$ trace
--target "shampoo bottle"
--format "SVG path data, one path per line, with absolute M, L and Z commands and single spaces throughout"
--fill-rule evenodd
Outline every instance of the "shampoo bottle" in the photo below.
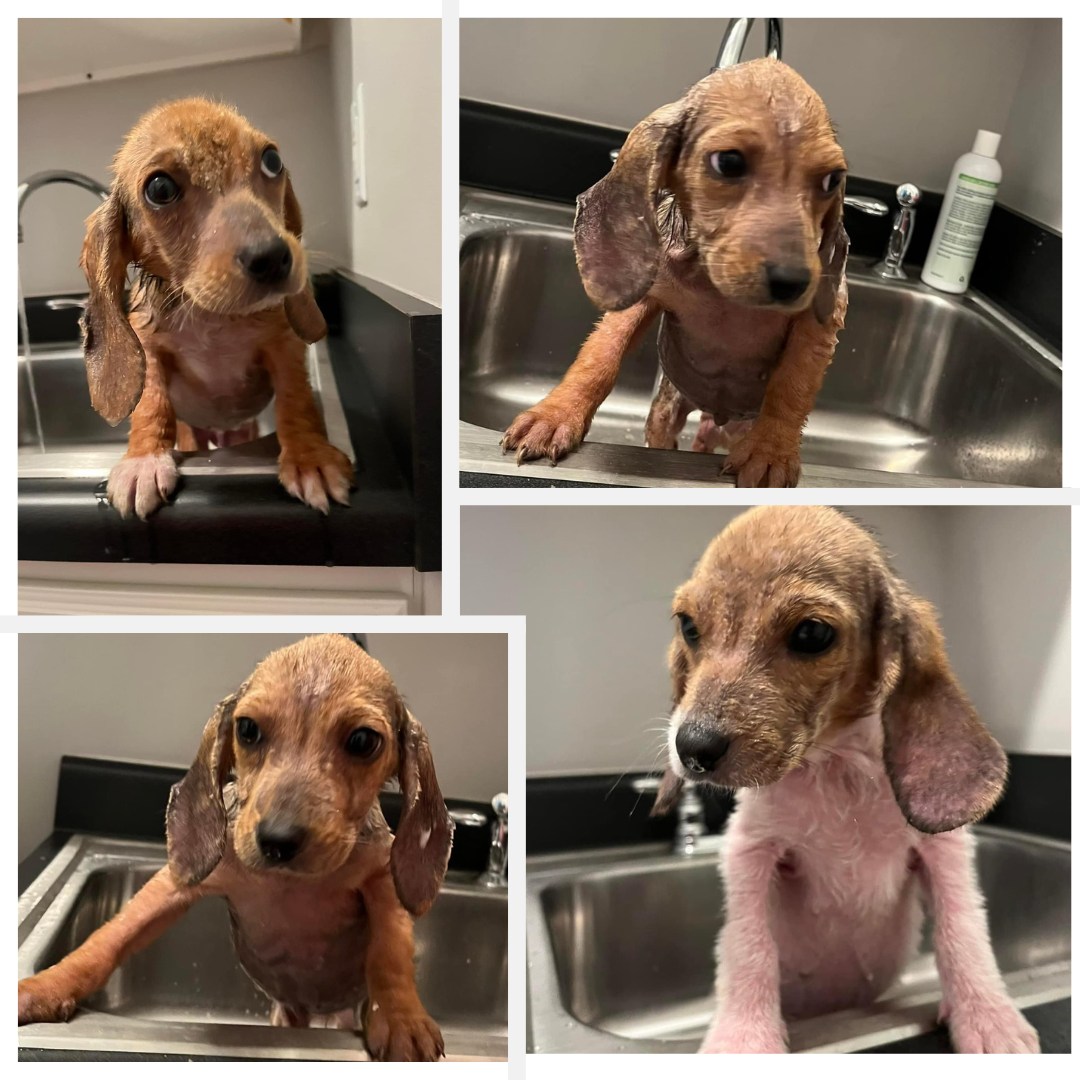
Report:
M 964 293 L 968 288 L 974 263 L 995 201 L 1002 173 L 1001 166 L 995 157 L 1001 138 L 999 134 L 979 129 L 972 151 L 958 158 L 951 174 L 921 277 L 923 282 L 937 289 L 956 294 Z

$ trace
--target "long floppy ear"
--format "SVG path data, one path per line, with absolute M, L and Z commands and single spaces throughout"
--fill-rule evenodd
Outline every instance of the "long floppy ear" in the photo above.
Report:
M 1008 763 L 1002 748 L 985 728 L 952 672 L 932 605 L 894 586 L 881 611 L 886 694 L 881 712 L 884 729 L 884 763 L 898 804 L 911 825 L 925 833 L 947 832 L 981 818 L 994 806 L 1004 787 Z
M 838 291 L 845 270 L 849 246 L 849 239 L 843 225 L 843 202 L 846 185 L 846 180 L 840 186 L 834 202 L 827 213 L 823 223 L 822 239 L 818 249 L 821 262 L 821 274 L 818 287 L 815 293 L 812 306 L 815 317 L 819 324 L 824 326 L 834 317 Z
M 685 692 L 688 667 L 685 645 L 677 635 L 668 651 L 668 663 L 672 681 L 673 706 L 678 706 Z M 685 783 L 668 764 L 649 816 L 661 816 L 670 812 L 676 805 Z
M 88 303 L 81 319 L 84 355 L 91 399 L 94 409 L 114 426 L 131 414 L 142 394 L 146 367 L 144 351 L 128 321 L 125 309 L 126 270 L 134 255 L 126 215 L 118 193 L 114 190 L 109 199 L 88 217 L 80 264 L 89 285 Z
M 185 885 L 197 884 L 208 876 L 223 856 L 228 822 L 223 797 L 223 788 L 233 764 L 232 723 L 236 702 L 246 689 L 246 685 L 222 700 L 205 726 L 196 758 L 183 779 L 171 788 L 166 815 L 168 864 L 175 879 Z
M 422 915 L 434 902 L 444 877 L 449 858 L 454 827 L 440 791 L 426 733 L 413 715 L 404 709 L 405 720 L 400 727 L 398 742 L 398 776 L 403 799 L 402 813 L 391 850 L 391 871 L 398 896 L 406 910 L 415 915 Z
M 677 153 L 686 112 L 684 99 L 658 109 L 633 128 L 608 175 L 578 197 L 574 229 L 575 256 L 586 294 L 603 311 L 624 310 L 638 301 L 650 290 L 659 268 L 661 249 L 656 214 L 658 196 Z
M 327 324 L 315 300 L 310 280 L 309 278 L 300 292 L 286 297 L 284 302 L 285 312 L 291 327 L 300 339 L 309 344 L 316 342 L 325 337 L 328 331 Z M 288 174 L 286 172 L 286 183 L 284 213 L 285 228 L 299 240 L 302 235 L 302 214 Z

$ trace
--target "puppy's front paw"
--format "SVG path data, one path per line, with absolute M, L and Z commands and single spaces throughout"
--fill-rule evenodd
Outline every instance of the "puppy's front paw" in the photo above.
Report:
M 329 511 L 329 498 L 344 506 L 349 506 L 349 492 L 354 476 L 353 465 L 345 454 L 325 441 L 318 441 L 298 448 L 290 446 L 282 449 L 279 459 L 279 479 L 287 492 L 326 515 Z
M 107 485 L 107 495 L 110 502 L 124 518 L 133 511 L 143 520 L 165 503 L 174 490 L 178 480 L 177 466 L 171 452 L 165 451 L 155 454 L 125 457 L 111 470 Z
M 787 1046 L 783 1025 L 760 1020 L 749 1020 L 721 1016 L 714 1021 L 699 1051 L 703 1054 L 753 1053 L 757 1054 L 776 1053 L 787 1053 Z
M 18 1025 L 30 1023 L 65 1021 L 69 1019 L 77 1007 L 76 999 L 64 988 L 56 984 L 56 980 L 45 974 L 40 974 L 18 981 Z
M 364 1012 L 364 1035 L 371 1057 L 381 1061 L 436 1061 L 445 1054 L 442 1034 L 436 1023 L 420 1008 L 409 1010 L 381 1008 L 377 1002 L 371 1001 Z
M 735 475 L 737 487 L 793 487 L 797 485 L 801 474 L 801 465 L 798 441 L 792 446 L 789 440 L 775 437 L 767 429 L 763 430 L 755 426 L 729 451 L 722 472 Z
M 520 414 L 507 429 L 501 441 L 501 447 L 504 453 L 515 450 L 517 463 L 545 457 L 549 458 L 553 464 L 579 446 L 588 430 L 588 425 L 584 417 L 566 409 L 543 402 Z
M 1038 1035 L 1035 1030 L 1008 999 L 998 1001 L 980 1002 L 951 1009 L 948 1022 L 953 1047 L 957 1053 L 986 1054 L 1035 1054 L 1041 1052 Z

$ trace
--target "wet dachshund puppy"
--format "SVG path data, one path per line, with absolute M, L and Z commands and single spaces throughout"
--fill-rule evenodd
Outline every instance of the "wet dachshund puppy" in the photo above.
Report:
M 238 690 L 221 702 L 205 728 L 197 757 L 183 780 L 172 788 L 167 813 L 168 862 L 115 917 L 58 964 L 19 983 L 19 1023 L 67 1020 L 80 1001 L 101 988 L 128 955 L 148 945 L 200 898 L 220 895 L 228 904 L 237 958 L 253 981 L 273 1001 L 270 1023 L 277 1026 L 306 1026 L 313 1015 L 328 1016 L 331 1026 L 355 1028 L 361 1002 L 363 1034 L 373 1058 L 396 1060 L 435 1060 L 444 1053 L 441 1033 L 420 1002 L 414 980 L 412 915 L 423 914 L 436 899 L 449 857 L 453 827 L 441 796 L 425 732 L 408 711 L 386 670 L 346 637 L 326 635 L 306 639 L 269 655 Z M 378 803 L 379 790 L 394 776 L 400 783 L 404 806 L 396 835 L 391 835 Z
M 692 448 L 703 451 L 730 446 L 724 468 L 743 486 L 794 486 L 799 480 L 801 434 L 835 350 L 847 307 L 846 264 L 848 241 L 842 222 L 846 162 L 821 99 L 796 72 L 778 60 L 762 59 L 719 70 L 694 85 L 681 100 L 657 110 L 634 127 L 609 174 L 579 198 L 574 234 L 577 263 L 587 295 L 605 314 L 558 386 L 542 402 L 519 415 L 505 432 L 503 450 L 516 450 L 518 462 L 547 456 L 553 463 L 582 443 L 595 413 L 614 386 L 622 360 L 659 315 L 660 382 L 646 425 L 647 446 L 675 449 L 689 412 L 700 408 L 703 418 Z
M 948 1021 L 953 1047 L 963 1053 L 1038 1053 L 1038 1036 L 1011 1002 L 995 961 L 974 865 L 974 841 L 965 826 L 986 814 L 1002 792 L 1007 768 L 1004 752 L 981 723 L 951 670 L 934 612 L 893 574 L 876 542 L 849 518 L 827 507 L 766 507 L 743 514 L 713 541 L 673 602 L 678 628 L 669 654 L 675 705 L 670 724 L 669 765 L 654 812 L 669 810 L 686 779 L 738 790 L 738 805 L 727 827 L 723 861 L 726 919 L 717 944 L 716 1013 L 703 1045 L 703 1052 L 784 1052 L 787 1020 L 872 1004 L 896 980 L 914 953 L 926 913 L 933 917 L 934 947 L 942 991 L 941 1019 Z
M 345 454 L 330 445 L 307 378 L 305 345 L 326 336 L 326 324 L 314 300 L 301 243 L 302 214 L 277 146 L 229 107 L 198 98 L 160 105 L 141 118 L 116 154 L 111 195 L 88 219 L 81 264 L 90 287 L 82 327 L 89 385 L 93 407 L 112 425 L 132 415 L 127 454 L 109 475 L 108 497 L 123 516 L 133 511 L 144 520 L 169 497 L 178 482 L 173 450 L 191 451 L 246 442 L 259 436 L 255 417 L 275 398 L 280 481 L 289 493 L 326 514 L 330 499 L 346 505 L 354 469 Z M 139 270 L 126 314 L 124 296 L 128 264 Z

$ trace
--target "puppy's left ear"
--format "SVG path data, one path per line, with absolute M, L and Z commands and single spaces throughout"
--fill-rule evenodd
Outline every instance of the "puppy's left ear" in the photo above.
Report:
M 420 723 L 403 707 L 404 721 L 400 726 L 398 738 L 398 777 L 403 799 L 402 813 L 391 850 L 391 871 L 398 896 L 406 910 L 415 915 L 422 915 L 434 902 L 444 877 L 450 853 L 454 826 L 446 807 L 438 783 L 427 737 Z
M 310 344 L 318 341 L 325 337 L 328 331 L 326 322 L 315 300 L 310 278 L 300 292 L 286 297 L 284 303 L 286 315 L 293 330 L 304 342 Z M 291 179 L 286 171 L 286 181 L 284 211 L 285 228 L 299 240 L 302 235 L 302 214 L 291 183 Z
M 840 184 L 833 204 L 827 213 L 823 223 L 822 239 L 818 249 L 821 263 L 821 274 L 819 284 L 812 303 L 813 312 L 818 323 L 823 326 L 834 318 L 838 293 L 845 270 L 849 246 L 849 239 L 843 225 L 843 202 L 846 185 L 846 180 Z
M 689 668 L 685 646 L 678 634 L 668 650 L 668 662 L 672 683 L 673 706 L 677 707 L 685 692 L 687 676 Z M 664 816 L 672 810 L 680 797 L 685 782 L 668 764 L 665 771 L 656 797 L 649 816 Z
M 881 713 L 884 729 L 884 762 L 897 802 L 910 824 L 924 833 L 947 832 L 984 817 L 1000 797 L 1007 773 L 1007 759 L 1001 747 L 984 726 L 952 672 L 945 650 L 944 640 L 932 606 L 893 583 L 879 606 L 879 639 L 886 697 Z

